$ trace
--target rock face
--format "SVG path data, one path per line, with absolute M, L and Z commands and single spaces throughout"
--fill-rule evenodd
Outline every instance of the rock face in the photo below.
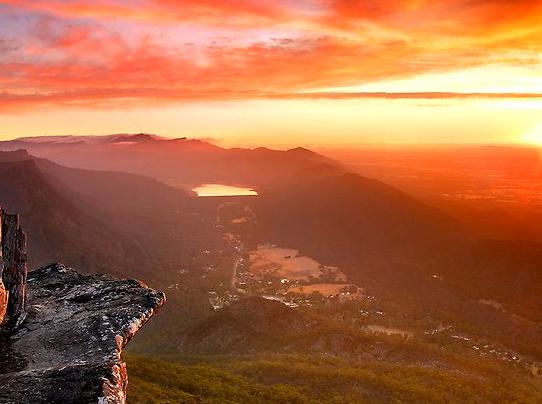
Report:
M 6 290 L 2 280 L 1 277 L 2 264 L 0 262 L 0 324 L 4 321 L 7 309 L 8 298 L 8 294 Z
M 19 217 L 16 215 L 9 215 L 0 209 L 0 302 L 0 326 L 4 329 L 13 329 L 20 325 L 26 316 L 27 290 L 26 282 L 27 276 L 26 237 L 19 224 Z
M 0 403 L 124 403 L 127 383 L 126 367 L 120 356 L 123 348 L 135 334 L 165 302 L 164 294 L 153 290 L 134 280 L 115 280 L 102 275 L 83 275 L 60 264 L 53 264 L 31 272 L 26 280 L 26 265 L 23 234 L 20 230 L 15 216 L 2 223 L 3 283 L 0 287 L 0 314 L 5 319 L 0 329 Z

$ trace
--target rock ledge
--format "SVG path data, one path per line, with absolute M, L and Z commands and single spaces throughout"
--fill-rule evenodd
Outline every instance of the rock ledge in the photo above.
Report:
M 28 273 L 28 310 L 25 321 L 14 331 L 0 336 L 0 403 L 124 403 L 127 381 L 126 368 L 120 357 L 121 351 L 134 335 L 165 302 L 165 294 L 152 290 L 136 280 L 115 280 L 102 275 L 83 275 L 60 264 L 53 264 Z

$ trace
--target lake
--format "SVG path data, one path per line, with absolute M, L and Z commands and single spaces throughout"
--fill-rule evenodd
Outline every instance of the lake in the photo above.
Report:
M 206 197 L 229 196 L 255 196 L 259 194 L 251 188 L 240 187 L 221 184 L 204 184 L 194 188 L 191 190 L 196 193 L 198 197 Z

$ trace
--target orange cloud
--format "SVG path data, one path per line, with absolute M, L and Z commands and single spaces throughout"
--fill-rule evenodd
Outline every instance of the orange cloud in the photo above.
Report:
M 160 20 L 200 22 L 224 25 L 259 25 L 268 22 L 287 19 L 289 14 L 286 7 L 276 1 L 266 0 L 255 1 L 251 0 L 185 0 L 181 1 L 169 0 L 138 0 L 132 1 L 106 0 L 97 0 L 92 2 L 76 0 L 72 1 L 54 0 L 44 1 L 22 0 L 7 0 L 0 3 L 17 7 L 31 11 L 37 11 L 64 17 L 79 18 L 147 20 L 153 21 Z
M 459 99 L 513 99 L 517 100 L 526 99 L 542 99 L 542 93 L 472 93 L 438 92 L 333 92 L 289 93 L 271 93 L 248 91 L 227 92 L 219 91 L 196 92 L 184 89 L 142 88 L 105 88 L 98 90 L 91 89 L 45 94 L 38 93 L 19 95 L 0 92 L 1 110 L 15 110 L 28 108 L 29 106 L 47 103 L 73 107 L 84 106 L 92 103 L 99 108 L 111 108 L 111 99 L 115 100 L 113 105 L 117 106 L 120 104 L 126 107 L 134 106 L 139 104 L 138 100 L 144 99 L 149 102 L 166 100 L 185 101 L 228 100 L 257 99 L 292 100 L 299 99 L 327 99 L 331 100 L 352 99 L 416 99 L 425 100 L 440 99 L 444 100 Z
M 361 20 L 381 24 L 401 30 L 418 31 L 424 31 L 433 30 L 432 34 L 452 34 L 469 36 L 474 34 L 485 35 L 496 30 L 507 29 L 518 27 L 529 27 L 533 28 L 541 21 L 542 3 L 537 0 L 472 0 L 468 1 L 460 0 L 378 0 L 374 1 L 356 0 L 332 0 L 328 2 L 330 9 L 328 19 L 338 25 L 354 25 Z
M 25 63 L 17 62 L 1 65 L 0 75 L 4 87 L 20 94 L 34 88 L 63 93 L 65 88 L 108 89 L 112 97 L 117 97 L 116 89 L 124 98 L 127 87 L 136 94 L 152 89 L 159 95 L 168 94 L 173 90 L 190 93 L 209 94 L 210 98 L 222 93 L 222 98 L 242 94 L 252 94 L 294 91 L 348 81 L 361 76 L 368 78 L 385 77 L 396 72 L 397 67 L 390 62 L 402 55 L 405 60 L 414 51 L 404 44 L 390 43 L 369 47 L 362 47 L 357 43 L 330 37 L 295 40 L 273 40 L 269 43 L 255 43 L 245 47 L 230 47 L 210 46 L 205 49 L 206 64 L 201 64 L 193 57 L 190 45 L 180 52 L 171 52 L 144 39 L 136 48 L 117 40 L 114 47 L 117 51 L 100 60 L 92 55 L 94 64 L 87 59 L 87 52 L 95 52 L 98 40 L 104 41 L 106 49 L 111 50 L 110 41 L 105 38 L 89 38 L 88 32 L 73 28 L 62 36 L 54 39 L 54 43 L 64 47 L 65 57 L 58 61 L 49 61 Z M 77 40 L 81 41 L 80 47 L 74 45 Z
M 99 0 L 92 2 L 61 0 L 34 1 L 28 0 L 8 0 L 0 2 L 0 27 L 3 13 L 18 16 L 22 24 L 12 28 L 23 31 L 19 36 L 0 28 L 0 79 L 2 107 L 6 108 L 53 104 L 103 106 L 149 100 L 162 102 L 215 99 L 311 97 L 339 98 L 358 97 L 410 98 L 409 93 L 352 93 L 322 92 L 317 89 L 363 84 L 368 82 L 457 69 L 491 63 L 539 65 L 542 39 L 542 5 L 540 1 L 470 0 L 392 0 L 388 1 L 328 0 L 271 1 L 267 0 L 186 0 Z M 411 94 L 415 98 L 453 98 L 454 94 L 435 88 L 433 92 Z M 517 93 L 503 93 L 502 98 L 525 96 Z M 474 91 L 469 95 L 462 94 L 457 97 L 482 96 Z M 298 93 L 312 91 L 311 95 Z

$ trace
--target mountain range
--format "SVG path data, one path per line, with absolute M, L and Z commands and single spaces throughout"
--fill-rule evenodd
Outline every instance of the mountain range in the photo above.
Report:
M 23 149 L 36 156 L 46 158 L 65 166 L 97 170 L 118 171 L 149 176 L 176 186 L 181 186 L 211 183 L 247 184 L 253 187 L 260 187 L 288 182 L 300 177 L 329 175 L 340 169 L 340 164 L 332 160 L 303 148 L 297 148 L 285 151 L 276 151 L 262 147 L 254 149 L 233 148 L 226 149 L 204 141 L 182 138 L 172 139 L 146 134 L 120 134 L 105 136 L 71 136 L 24 138 L 0 142 L 0 150 L 12 151 Z
M 225 149 L 200 140 L 168 139 L 143 134 L 94 137 L 46 137 L 0 142 L 0 204 L 9 211 L 18 212 L 29 235 L 29 255 L 32 268 L 57 260 L 89 272 L 104 272 L 120 277 L 136 277 L 157 287 L 167 288 L 169 302 L 162 315 L 144 333 L 156 348 L 166 339 L 190 346 L 182 352 L 210 352 L 231 338 L 252 338 L 244 321 L 247 310 L 263 313 L 270 304 L 258 300 L 214 314 L 208 304 L 208 292 L 228 288 L 238 252 L 226 239 L 232 233 L 245 245 L 244 255 L 264 242 L 295 249 L 323 264 L 340 267 L 349 280 L 380 299 L 379 310 L 403 326 L 423 328 L 449 325 L 479 340 L 492 341 L 535 358 L 542 354 L 536 343 L 542 335 L 540 309 L 542 302 L 542 245 L 532 240 L 492 240 L 476 237 L 450 215 L 384 183 L 349 172 L 345 165 L 303 148 L 280 151 L 265 149 Z M 205 182 L 238 185 L 258 189 L 258 197 L 197 198 L 190 189 Z M 250 220 L 220 222 L 219 215 L 229 209 L 235 212 L 251 212 Z M 291 322 L 308 321 L 300 311 L 288 312 Z M 282 343 L 278 337 L 267 341 L 267 350 Z M 208 351 L 189 337 L 207 341 Z M 322 334 L 323 326 L 319 319 L 313 333 Z M 262 347 L 251 342 L 256 352 Z M 148 347 L 143 338 L 139 347 Z

